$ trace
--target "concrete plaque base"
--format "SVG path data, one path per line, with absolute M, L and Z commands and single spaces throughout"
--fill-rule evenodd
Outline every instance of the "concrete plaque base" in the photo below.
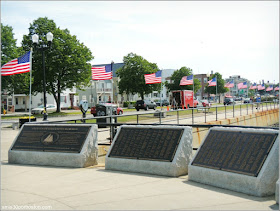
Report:
M 230 172 L 192 165 L 192 163 L 195 158 L 190 162 L 189 169 L 189 180 L 211 185 L 222 188 L 257 196 L 267 196 L 275 194 L 275 186 L 276 182 L 279 177 L 279 135 L 273 145 L 265 161 L 262 166 L 260 171 L 257 177 L 236 173 Z M 234 128 L 214 127 L 209 130 L 228 130 L 253 132 L 270 133 L 274 133 L 278 131 L 269 129 L 248 129 Z M 200 148 L 199 148 L 195 156 L 199 153 Z M 203 142 L 204 142 L 208 134 L 207 135 Z
M 121 171 L 134 172 L 159 175 L 175 177 L 182 175 L 188 174 L 188 165 L 191 159 L 192 153 L 192 131 L 191 127 L 171 126 L 144 126 L 138 125 L 136 126 L 121 126 L 118 131 L 114 139 L 111 147 L 106 156 L 105 165 L 105 170 L 117 170 Z M 174 157 L 172 162 L 149 160 L 132 159 L 124 158 L 109 157 L 111 151 L 120 132 L 121 128 L 136 128 L 138 129 L 142 127 L 143 129 L 149 128 L 172 129 L 176 128 L 179 129 L 183 129 L 183 134 L 181 138 Z M 162 137 L 163 139 L 166 137 Z
M 30 123 L 32 124 L 23 125 L 18 135 L 15 139 L 13 143 L 8 152 L 8 163 L 22 164 L 41 165 L 52 166 L 71 167 L 75 167 L 79 168 L 84 167 L 95 165 L 98 163 L 98 154 L 97 131 L 97 125 L 80 124 L 76 124 L 75 127 L 90 126 L 89 132 L 85 139 L 81 150 L 79 153 L 55 152 L 38 151 L 18 150 L 12 149 L 19 136 L 19 135 L 25 126 L 29 125 L 48 128 L 48 126 L 52 126 L 56 125 L 59 126 L 63 126 L 66 128 L 71 125 L 72 128 L 74 124 L 34 124 Z M 73 131 L 74 136 L 75 131 Z

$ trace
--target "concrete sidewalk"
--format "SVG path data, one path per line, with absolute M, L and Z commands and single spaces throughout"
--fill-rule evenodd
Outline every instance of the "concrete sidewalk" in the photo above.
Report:
M 278 210 L 279 206 L 276 204 L 274 196 L 266 197 L 256 197 L 189 181 L 187 175 L 175 178 L 105 170 L 104 164 L 101 164 L 87 168 L 72 168 L 50 167 L 8 164 L 8 150 L 19 131 L 8 128 L 2 128 L 1 135 L 1 200 L 2 210 L 21 209 L 42 209 L 65 210 Z

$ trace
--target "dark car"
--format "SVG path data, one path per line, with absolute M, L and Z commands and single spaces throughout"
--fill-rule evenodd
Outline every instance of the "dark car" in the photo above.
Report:
M 146 110 L 153 109 L 155 110 L 157 106 L 155 102 L 148 100 L 139 100 L 136 102 L 136 106 L 135 107 L 138 112 L 141 108 L 142 109 Z
M 225 98 L 224 101 L 224 105 L 227 105 L 234 104 L 234 102 L 233 98 Z
M 162 106 L 168 106 L 169 105 L 169 101 L 167 100 L 162 100 Z M 161 102 L 161 101 L 155 103 L 157 104 L 155 105 L 160 106 Z
M 123 113 L 123 109 L 114 104 L 108 103 L 101 103 L 99 104 L 98 104 L 95 106 L 91 107 L 91 113 L 93 116 L 97 116 L 96 106 L 101 105 L 106 105 L 104 106 L 112 107 L 112 114 L 115 115 L 122 115 Z

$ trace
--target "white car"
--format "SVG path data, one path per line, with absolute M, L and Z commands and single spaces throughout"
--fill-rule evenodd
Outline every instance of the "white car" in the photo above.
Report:
M 38 107 L 31 110 L 31 113 L 34 114 L 43 114 L 44 112 L 44 105 L 42 105 Z M 56 105 L 51 104 L 47 104 L 46 107 L 47 113 L 54 112 L 58 109 L 57 108 Z

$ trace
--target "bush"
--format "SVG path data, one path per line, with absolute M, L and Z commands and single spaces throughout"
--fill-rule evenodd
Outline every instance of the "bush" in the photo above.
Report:
M 123 103 L 123 107 L 128 107 L 129 104 L 132 104 L 135 108 L 136 101 L 130 101 L 132 102 L 128 101 L 126 101 Z

